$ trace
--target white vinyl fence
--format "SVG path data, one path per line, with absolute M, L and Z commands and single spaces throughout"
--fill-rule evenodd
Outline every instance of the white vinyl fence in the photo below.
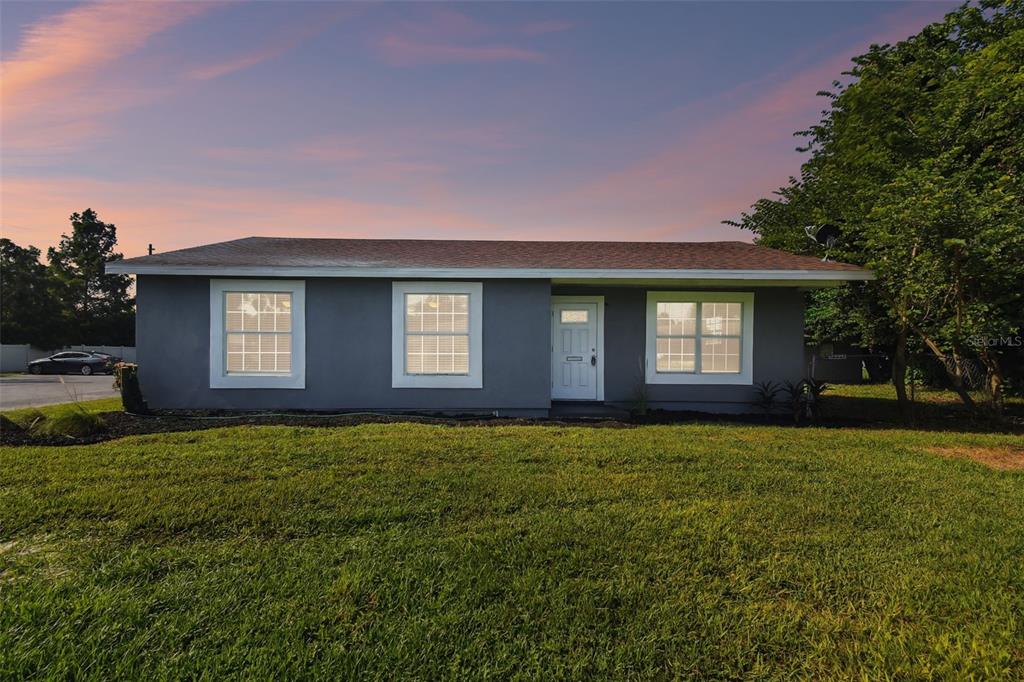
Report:
M 17 372 L 26 370 L 28 362 L 41 357 L 47 357 L 49 353 L 34 348 L 27 344 L 2 344 L 0 347 L 0 371 L 5 372 Z
M 1 344 L 0 349 L 0 372 L 22 372 L 26 371 L 28 363 L 33 360 L 49 356 L 56 352 L 71 350 L 77 351 L 102 352 L 119 357 L 128 362 L 136 362 L 136 347 L 116 346 L 81 345 L 70 346 L 56 350 L 44 350 L 33 347 L 27 344 Z

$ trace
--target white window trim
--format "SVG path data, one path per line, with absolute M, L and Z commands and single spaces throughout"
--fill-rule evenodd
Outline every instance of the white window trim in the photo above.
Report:
M 483 355 L 482 332 L 483 284 L 479 282 L 395 281 L 393 285 L 392 300 L 392 388 L 429 388 L 478 389 L 483 387 L 482 374 Z M 448 375 L 406 374 L 405 369 L 405 298 L 406 294 L 463 294 L 469 296 L 469 372 L 465 375 Z
M 299 280 L 214 279 L 210 279 L 210 389 L 305 389 L 305 281 Z M 292 294 L 292 368 L 290 374 L 227 374 L 225 364 L 226 357 L 225 338 L 225 296 L 226 292 L 283 292 Z
M 646 336 L 646 352 L 645 363 L 647 384 L 721 385 L 752 385 L 754 296 L 753 292 L 649 291 L 647 295 Z M 656 364 L 657 306 L 658 302 L 737 302 L 742 304 L 740 372 L 733 374 L 710 373 L 705 374 L 682 372 L 658 373 Z M 695 352 L 700 353 L 699 342 Z M 702 324 L 698 315 L 697 325 Z

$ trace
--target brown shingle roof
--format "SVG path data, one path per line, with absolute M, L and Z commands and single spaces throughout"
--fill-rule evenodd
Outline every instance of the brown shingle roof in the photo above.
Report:
M 443 269 L 635 270 L 794 270 L 828 273 L 863 271 L 856 265 L 824 261 L 816 257 L 798 255 L 742 242 L 592 242 L 368 239 L 328 239 L 250 237 L 241 239 L 129 259 L 118 263 L 118 271 L 134 272 L 156 266 L 185 267 L 250 267 Z

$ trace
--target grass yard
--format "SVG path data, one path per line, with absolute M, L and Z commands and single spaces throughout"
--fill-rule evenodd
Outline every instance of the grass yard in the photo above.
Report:
M 140 436 L 74 447 L 9 447 L 0 449 L 0 678 L 297 677 L 503 678 L 682 677 L 727 678 L 1022 678 L 1024 662 L 1024 470 L 997 470 L 967 458 L 982 453 L 1019 457 L 1020 435 L 874 429 L 809 429 L 732 425 L 686 425 L 612 429 L 529 426 L 455 427 L 414 424 L 369 424 L 347 428 L 240 427 Z

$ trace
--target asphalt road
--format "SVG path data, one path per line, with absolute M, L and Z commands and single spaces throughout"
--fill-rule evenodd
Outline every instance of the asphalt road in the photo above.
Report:
M 119 394 L 112 388 L 113 377 L 108 375 L 83 376 L 79 375 L 29 375 L 0 376 L 0 410 L 70 402 L 77 400 L 89 400 L 108 397 L 115 397 Z

